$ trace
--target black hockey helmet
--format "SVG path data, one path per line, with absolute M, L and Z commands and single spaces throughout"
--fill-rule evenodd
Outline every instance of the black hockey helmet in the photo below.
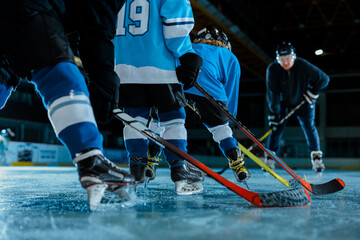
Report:
M 229 40 L 226 34 L 214 26 L 211 25 L 204 28 L 197 33 L 196 38 L 197 39 L 212 40 L 216 40 L 221 42 L 222 43 L 231 51 L 231 45 Z
M 276 56 L 277 58 L 281 56 L 288 55 L 295 55 L 295 49 L 293 45 L 289 42 L 281 42 L 283 43 L 278 44 L 276 50 Z

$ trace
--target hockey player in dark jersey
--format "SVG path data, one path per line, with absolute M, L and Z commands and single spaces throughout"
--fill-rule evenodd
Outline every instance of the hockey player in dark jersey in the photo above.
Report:
M 103 138 L 97 127 L 93 111 L 90 103 L 88 90 L 83 77 L 74 63 L 74 57 L 66 38 L 63 26 L 56 11 L 49 1 L 24 0 L 16 1 L 9 0 L 0 2 L 0 27 L 2 34 L 0 41 L 1 62 L 2 70 L 0 71 L 1 107 L 5 105 L 8 98 L 17 84 L 19 78 L 28 77 L 35 86 L 43 101 L 44 105 L 48 112 L 48 116 L 56 135 L 68 150 L 77 168 L 81 185 L 87 190 L 90 209 L 96 209 L 104 195 L 106 190 L 115 193 L 123 198 L 128 198 L 135 183 L 134 177 L 129 173 L 117 167 L 104 157 L 102 144 Z
M 85 74 L 90 94 L 90 98 L 97 122 L 101 124 L 105 124 L 110 122 L 112 118 L 112 110 L 117 107 L 119 95 L 119 88 L 120 80 L 114 70 L 114 50 L 113 39 L 115 35 L 117 15 L 120 9 L 123 4 L 124 0 L 52 0 L 58 3 L 64 2 L 63 10 L 60 5 L 58 8 L 61 13 L 61 18 L 71 46 L 77 60 L 80 60 Z
M 115 57 L 116 71 L 120 78 L 120 103 L 125 113 L 146 124 L 151 107 L 157 107 L 160 126 L 164 131 L 161 136 L 186 153 L 187 139 L 187 133 L 185 127 L 185 112 L 184 107 L 186 103 L 183 91 L 180 82 L 184 84 L 185 89 L 191 87 L 196 80 L 203 60 L 192 49 L 189 33 L 193 27 L 194 20 L 190 2 L 181 0 L 156 0 L 152 1 L 128 1 L 121 9 L 118 16 L 118 22 L 116 36 L 114 41 L 115 47 Z M 185 195 L 199 193 L 203 190 L 202 185 L 204 178 L 201 173 L 190 170 L 187 163 L 171 152 L 165 151 L 166 158 L 170 166 L 172 180 L 175 184 L 176 194 Z M 130 172 L 134 174 L 138 183 L 145 182 L 145 171 L 148 161 L 148 140 L 129 126 L 124 126 L 124 133 L 125 144 L 130 162 Z M 176 65 L 178 60 L 181 66 Z
M 237 111 L 241 70 L 240 65 L 236 57 L 231 51 L 231 45 L 226 34 L 218 29 L 214 26 L 208 26 L 198 32 L 193 42 L 193 50 L 203 58 L 203 64 L 197 82 L 236 117 Z M 233 137 L 233 133 L 230 127 L 228 118 L 211 104 L 195 87 L 193 87 L 185 91 L 185 95 L 188 100 L 193 103 L 195 108 L 201 119 L 201 121 L 213 135 L 213 139 L 217 142 L 224 155 L 228 158 L 230 167 L 234 172 L 236 180 L 240 182 L 249 178 L 250 174 L 244 165 L 244 161 L 240 151 L 237 146 L 237 140 Z M 155 159 L 159 152 L 155 146 L 151 145 L 149 149 L 151 154 L 151 159 Z M 147 174 L 151 176 L 155 175 L 149 171 L 153 169 L 151 161 Z
M 266 75 L 267 93 L 267 99 L 270 112 L 269 118 L 269 124 L 273 131 L 269 138 L 268 143 L 269 149 L 279 155 L 280 141 L 288 120 L 279 125 L 278 122 L 283 116 L 303 99 L 308 103 L 299 108 L 295 113 L 306 137 L 307 144 L 312 163 L 312 168 L 318 172 L 322 172 L 325 168 L 322 158 L 322 152 L 320 149 L 320 142 L 317 130 L 315 124 L 315 111 L 316 101 L 320 93 L 325 90 L 329 82 L 329 77 L 317 67 L 306 60 L 296 56 L 294 46 L 288 42 L 283 42 L 277 46 L 276 53 L 276 60 L 268 66 Z M 270 157 L 266 157 L 266 163 L 270 168 L 275 169 L 275 162 Z

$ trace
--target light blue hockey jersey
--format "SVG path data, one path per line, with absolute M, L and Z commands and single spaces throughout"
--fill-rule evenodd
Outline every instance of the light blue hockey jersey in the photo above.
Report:
M 193 48 L 197 54 L 203 58 L 203 64 L 197 82 L 218 101 L 228 101 L 228 109 L 231 114 L 236 117 L 237 113 L 240 79 L 241 72 L 240 65 L 236 56 L 232 52 L 225 48 L 201 43 L 193 44 Z M 195 87 L 193 87 L 184 92 L 196 95 L 203 96 Z
M 189 35 L 194 25 L 194 20 L 191 6 L 189 0 L 127 0 L 120 11 L 118 17 L 116 36 L 114 40 L 115 50 L 115 70 L 119 76 L 121 84 L 139 83 L 140 84 L 150 84 L 179 83 L 175 73 L 177 59 L 184 54 L 190 52 L 194 53 Z

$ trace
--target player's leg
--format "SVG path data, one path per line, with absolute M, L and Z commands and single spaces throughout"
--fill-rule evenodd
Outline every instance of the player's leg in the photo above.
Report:
M 250 174 L 246 167 L 240 150 L 237 146 L 237 140 L 233 138 L 233 134 L 232 130 L 229 125 L 227 117 L 221 112 L 215 108 L 213 106 L 206 98 L 199 96 L 191 94 L 186 94 L 187 99 L 191 99 L 195 104 L 198 113 L 202 122 L 212 134 L 213 140 L 219 144 L 219 147 L 222 151 L 225 157 L 228 159 L 230 168 L 233 170 L 236 180 L 240 182 L 249 178 Z M 220 102 L 226 108 L 226 102 Z
M 97 127 L 88 95 L 88 92 L 83 77 L 75 64 L 68 62 L 62 62 L 54 65 L 34 70 L 32 80 L 43 99 L 44 104 L 48 111 L 48 116 L 51 123 L 58 138 L 68 149 L 77 167 L 81 184 L 88 192 L 90 208 L 95 209 L 100 202 L 106 190 L 113 192 L 126 199 L 130 198 L 131 189 L 122 187 L 129 186 L 133 186 L 135 182 L 133 176 L 127 172 L 117 167 L 103 156 L 102 149 L 102 136 Z
M 48 115 L 57 136 L 66 147 L 78 166 L 81 185 L 88 189 L 90 206 L 96 206 L 102 198 L 103 191 L 96 194 L 97 198 L 92 198 L 95 187 L 101 185 L 103 189 L 114 191 L 125 185 L 134 185 L 133 176 L 126 172 L 111 166 L 102 155 L 102 137 L 98 130 L 94 120 L 92 109 L 89 103 L 87 89 L 84 80 L 76 66 L 72 63 L 73 55 L 68 45 L 62 25 L 55 11 L 51 10 L 51 6 L 43 8 L 48 3 L 44 0 L 44 5 L 32 5 L 28 9 L 24 2 L 19 3 L 19 7 L 7 18 L 0 21 L 1 29 L 5 31 L 1 42 L 4 47 L 6 55 L 13 64 L 15 72 L 22 77 L 28 76 L 32 69 L 32 81 L 36 86 L 48 111 Z M 88 171 L 85 177 L 91 177 L 84 180 L 79 165 L 95 166 L 97 172 L 93 172 L 90 176 Z M 111 179 L 101 174 L 106 171 L 104 164 L 124 177 L 113 175 Z M 91 157 L 98 156 L 99 161 L 94 162 Z M 86 152 L 86 157 L 77 158 Z M 118 185 L 117 189 L 112 188 L 112 184 Z
M 160 122 L 160 127 L 164 129 L 162 137 L 183 151 L 187 153 L 187 132 L 185 126 L 185 119 L 186 115 L 184 107 L 186 103 L 186 100 L 180 84 L 164 84 L 159 86 L 154 86 L 153 92 L 161 91 L 161 96 L 158 94 L 153 94 L 155 101 L 155 105 L 158 109 L 158 114 Z M 184 195 L 199 193 L 203 191 L 202 183 L 204 179 L 203 173 L 194 169 L 189 167 L 188 163 L 174 154 L 166 150 L 165 149 L 164 154 L 170 166 L 171 172 L 171 178 L 174 183 L 177 194 Z
M 146 167 L 145 175 L 148 181 L 153 180 L 155 179 L 156 175 L 156 169 L 159 164 L 161 161 L 160 156 L 162 152 L 162 148 L 157 144 L 151 141 L 149 141 L 148 152 L 148 163 Z M 158 119 L 158 115 L 157 108 L 153 107 L 151 110 L 149 117 L 150 121 L 148 121 L 149 129 L 160 136 L 162 136 L 163 131 L 164 133 L 164 128 L 160 128 L 160 123 Z
M 321 172 L 326 168 L 322 160 L 323 153 L 320 149 L 320 141 L 318 133 L 315 124 L 315 103 L 312 104 L 306 104 L 299 109 L 296 114 L 300 124 L 303 130 L 306 140 L 311 159 L 312 165 L 313 170 L 317 172 Z
M 166 150 L 165 149 L 164 153 L 168 162 L 170 166 L 171 172 L 171 178 L 175 185 L 175 189 L 178 195 L 187 195 L 192 194 L 199 193 L 203 191 L 202 183 L 204 180 L 203 174 L 201 172 L 189 167 L 187 162 L 181 159 L 176 155 Z M 177 147 L 182 151 L 187 152 L 186 145 L 187 147 L 187 132 L 185 128 L 185 109 L 182 107 L 169 112 L 163 112 L 159 113 L 159 116 L 161 125 L 165 130 L 162 137 Z
M 148 142 L 147 138 L 135 130 L 130 127 L 129 125 L 125 125 L 123 132 L 125 144 L 129 160 L 130 171 L 135 177 L 137 183 L 145 183 L 145 171 L 148 161 L 147 155 L 148 147 Z M 150 109 L 149 107 L 124 107 L 123 111 L 129 115 L 145 125 L 146 124 Z

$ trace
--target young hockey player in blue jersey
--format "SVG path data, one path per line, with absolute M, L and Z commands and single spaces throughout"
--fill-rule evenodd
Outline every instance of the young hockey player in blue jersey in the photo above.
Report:
M 196 53 L 200 55 L 203 59 L 203 63 L 199 77 L 197 82 L 217 100 L 222 103 L 223 106 L 227 108 L 232 115 L 236 117 L 237 113 L 239 91 L 240 77 L 241 72 L 239 63 L 236 57 L 231 51 L 231 46 L 226 34 L 218 29 L 214 26 L 208 26 L 198 32 L 194 40 L 193 47 Z M 229 161 L 229 165 L 235 174 L 236 180 L 240 182 L 249 178 L 250 174 L 244 165 L 244 161 L 240 151 L 237 146 L 237 141 L 233 136 L 233 132 L 229 125 L 229 121 L 227 117 L 217 109 L 213 105 L 210 101 L 203 96 L 195 87 L 185 91 L 186 98 L 194 103 L 202 122 L 212 134 L 214 141 L 218 143 L 220 148 Z
M 208 26 L 198 32 L 194 41 L 193 48 L 203 59 L 203 64 L 197 82 L 213 96 L 217 100 L 221 102 L 223 106 L 228 108 L 229 112 L 236 116 L 237 112 L 239 90 L 240 76 L 241 72 L 239 63 L 236 57 L 231 51 L 231 46 L 226 34 L 218 29 L 214 26 Z M 209 100 L 204 97 L 195 87 L 193 87 L 185 91 L 185 96 L 189 101 L 194 103 L 194 106 L 201 119 L 201 121 L 213 135 L 213 139 L 218 143 L 220 148 L 229 161 L 229 166 L 234 172 L 236 180 L 240 182 L 249 178 L 250 174 L 244 165 L 244 161 L 240 151 L 237 146 L 237 140 L 233 137 L 233 133 L 229 125 L 228 118 L 216 108 L 212 104 Z M 149 161 L 147 174 L 151 180 L 155 177 L 155 166 L 157 157 L 161 149 L 152 143 L 149 148 L 151 162 Z M 155 132 L 159 132 L 153 127 L 157 121 L 153 121 L 150 125 Z
M 165 130 L 161 136 L 186 153 L 187 139 L 187 133 L 185 127 L 185 112 L 184 107 L 186 102 L 180 81 L 184 84 L 184 89 L 190 88 L 196 80 L 203 60 L 193 51 L 189 34 L 194 24 L 194 20 L 190 2 L 181 0 L 154 0 L 152 1 L 127 1 L 120 11 L 118 17 L 117 33 L 114 41 L 115 47 L 115 59 L 116 71 L 120 78 L 120 105 L 123 106 L 123 111 L 142 123 L 146 124 L 151 108 L 155 106 L 158 110 L 158 115 L 161 127 Z M 176 194 L 194 194 L 203 191 L 201 182 L 205 179 L 200 172 L 190 170 L 187 163 L 171 152 L 165 151 L 166 158 L 170 166 L 172 180 L 175 184 Z M 130 163 L 130 172 L 134 175 L 137 182 L 142 184 L 145 180 L 145 170 L 148 160 L 148 140 L 129 126 L 124 126 L 124 133 L 125 144 Z M 177 68 L 177 61 L 181 63 Z
M 280 141 L 288 121 L 286 120 L 280 125 L 278 123 L 282 117 L 286 115 L 287 111 L 297 105 L 301 100 L 305 99 L 308 104 L 302 106 L 294 113 L 297 117 L 305 135 L 312 163 L 313 169 L 317 172 L 322 172 L 325 168 L 322 159 L 322 152 L 320 149 L 320 142 L 317 130 L 315 124 L 315 111 L 316 101 L 319 96 L 319 93 L 325 90 L 330 80 L 328 76 L 321 70 L 304 59 L 296 56 L 295 49 L 291 43 L 287 42 L 283 42 L 277 46 L 276 53 L 276 60 L 269 65 L 267 69 L 266 79 L 267 89 L 267 99 L 270 111 L 269 120 L 269 124 L 273 131 L 269 138 L 269 149 L 278 154 L 280 149 Z M 275 168 L 275 161 L 268 156 L 266 158 L 266 164 L 273 169 Z
M 123 198 L 128 198 L 131 190 L 135 183 L 134 177 L 129 173 L 117 167 L 104 157 L 102 150 L 102 136 L 97 127 L 89 98 L 89 93 L 83 77 L 74 62 L 74 57 L 65 36 L 63 26 L 56 11 L 49 1 L 41 0 L 25 0 L 15 1 L 9 0 L 0 2 L 0 28 L 3 34 L 0 40 L 0 59 L 1 63 L 0 80 L 1 99 L 0 107 L 3 107 L 12 91 L 18 84 L 19 76 L 23 78 L 29 77 L 42 98 L 44 105 L 48 112 L 48 116 L 56 135 L 68 150 L 77 168 L 81 185 L 87 190 L 90 209 L 96 209 L 104 195 L 106 190 L 115 193 Z

